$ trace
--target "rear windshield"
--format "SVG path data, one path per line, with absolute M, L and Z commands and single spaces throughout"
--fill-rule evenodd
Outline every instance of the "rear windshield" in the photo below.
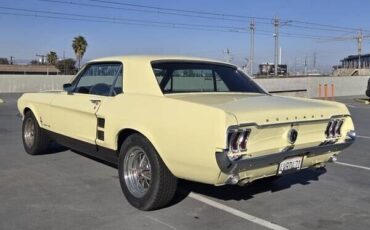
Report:
M 163 93 L 210 92 L 236 92 L 259 93 L 265 93 L 265 91 L 256 84 L 247 76 L 236 68 L 235 67 L 219 64 L 195 62 L 154 62 L 152 65 L 153 70 L 159 85 Z

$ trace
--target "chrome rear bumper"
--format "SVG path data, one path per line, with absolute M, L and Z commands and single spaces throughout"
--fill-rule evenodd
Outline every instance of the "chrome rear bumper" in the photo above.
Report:
M 328 144 L 316 146 L 308 148 L 300 149 L 295 150 L 295 149 L 280 152 L 252 158 L 239 160 L 235 161 L 231 161 L 227 156 L 227 151 L 221 152 L 216 152 L 216 157 L 217 163 L 222 172 L 228 174 L 236 174 L 240 172 L 251 170 L 268 166 L 278 164 L 285 159 L 289 157 L 298 156 L 303 156 L 312 157 L 329 153 L 330 152 L 337 152 L 342 150 L 346 148 L 352 144 L 355 140 L 355 135 L 348 135 L 345 143 L 334 144 Z

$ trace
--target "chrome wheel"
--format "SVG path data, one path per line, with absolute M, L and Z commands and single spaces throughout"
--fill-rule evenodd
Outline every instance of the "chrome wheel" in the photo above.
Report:
M 35 138 L 35 123 L 33 119 L 29 117 L 25 122 L 24 133 L 24 139 L 26 144 L 28 148 L 32 148 L 34 144 Z
M 147 155 L 143 149 L 137 146 L 130 148 L 126 154 L 124 158 L 123 170 L 125 183 L 128 189 L 132 195 L 138 198 L 142 197 L 146 194 L 150 187 L 151 179 L 151 166 Z

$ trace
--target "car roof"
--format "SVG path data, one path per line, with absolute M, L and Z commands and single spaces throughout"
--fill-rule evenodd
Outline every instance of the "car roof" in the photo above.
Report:
M 203 58 L 185 56 L 163 55 L 128 55 L 122 56 L 108 57 L 97 59 L 91 61 L 88 63 L 101 62 L 121 62 L 124 64 L 123 73 L 125 81 L 123 85 L 123 90 L 125 93 L 142 94 L 152 95 L 159 96 L 164 96 L 159 86 L 152 69 L 151 62 L 156 61 L 185 61 L 204 62 L 220 64 L 235 66 L 221 61 Z
M 118 61 L 123 62 L 127 61 L 131 62 L 132 61 L 144 62 L 161 61 L 195 61 L 208 62 L 224 64 L 233 66 L 232 64 L 218 60 L 213 59 L 196 57 L 190 56 L 170 55 L 125 55 L 123 56 L 116 56 L 100 58 L 92 60 L 89 62 L 110 61 Z

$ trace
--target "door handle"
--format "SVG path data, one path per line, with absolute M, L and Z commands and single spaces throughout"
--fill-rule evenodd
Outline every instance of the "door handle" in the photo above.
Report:
M 101 100 L 97 99 L 90 99 L 90 102 L 96 105 L 100 104 Z

